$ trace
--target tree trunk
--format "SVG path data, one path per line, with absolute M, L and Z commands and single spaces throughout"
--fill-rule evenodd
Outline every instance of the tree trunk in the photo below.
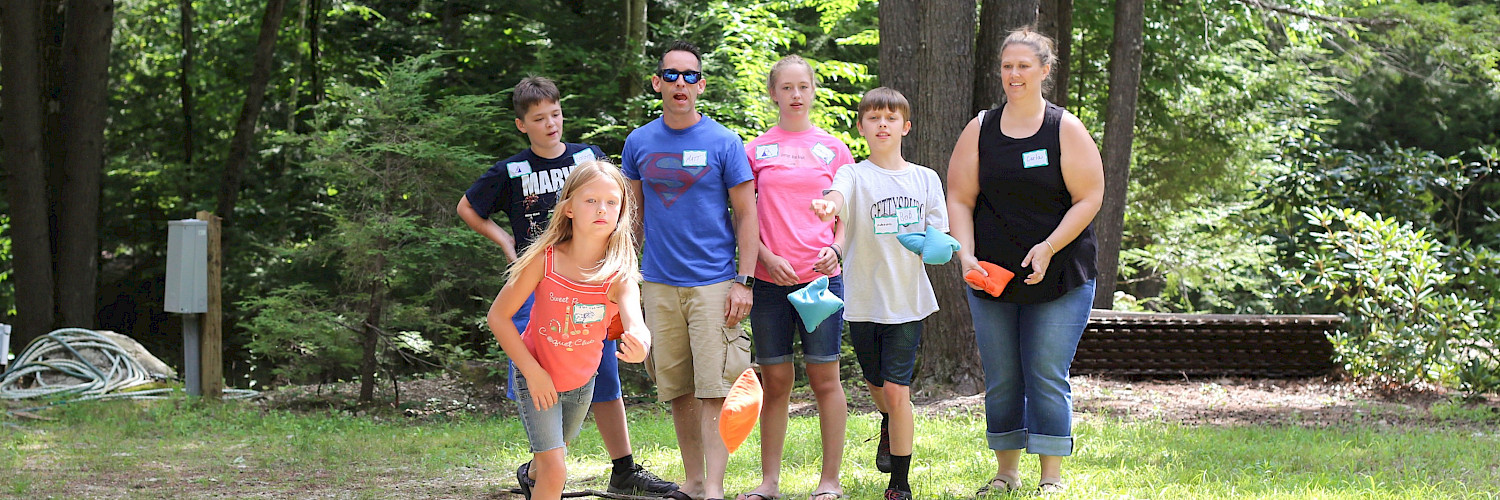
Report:
M 47 271 L 51 277 L 52 288 L 44 292 L 52 296 L 49 300 L 53 306 L 48 330 L 62 326 L 59 299 L 58 267 L 60 263 L 59 240 L 62 229 L 60 204 L 67 148 L 65 137 L 68 131 L 64 124 L 63 93 L 66 84 L 63 72 L 64 50 L 67 4 L 64 0 L 43 0 L 41 6 L 41 23 L 39 43 L 41 62 L 40 70 L 43 114 L 42 147 L 42 159 L 46 180 L 47 218 L 50 255 Z
M 262 21 L 254 59 L 251 77 L 243 106 L 237 121 L 221 183 L 216 212 L 228 222 L 233 221 L 233 210 L 237 200 L 244 171 L 250 159 L 250 150 L 254 139 L 255 127 L 264 99 L 265 92 L 270 75 L 270 65 L 284 10 L 286 0 L 268 0 Z
M 375 376 L 378 365 L 376 357 L 380 332 L 379 327 L 383 313 L 383 306 L 385 290 L 384 275 L 385 258 L 382 253 L 372 265 L 372 278 L 369 284 L 369 299 L 362 331 L 362 359 L 360 369 L 361 384 L 358 402 L 367 403 L 373 401 L 373 393 L 375 382 Z M 377 241 L 377 247 L 382 248 L 386 246 L 382 239 Z
M 1037 22 L 1039 0 L 982 0 L 976 57 L 973 112 L 996 107 L 1004 100 L 1004 84 L 1001 69 L 1001 49 L 1004 41 L 1012 30 L 1033 25 Z
M 180 20 L 179 33 L 183 51 L 178 78 L 180 90 L 181 108 L 183 119 L 183 144 L 184 162 L 187 166 L 188 172 L 195 173 L 193 165 L 195 154 L 195 137 L 196 131 L 193 118 L 195 113 L 194 108 L 194 96 L 190 76 L 193 65 L 193 59 L 196 49 L 193 28 L 194 11 L 192 5 L 192 0 L 179 0 Z
M 921 17 L 917 0 L 886 0 L 878 3 L 878 27 L 880 40 L 878 49 L 879 81 L 881 85 L 901 92 L 910 99 L 915 99 L 919 89 L 918 72 L 910 69 L 918 67 L 918 52 L 923 45 L 920 31 Z M 903 140 L 903 155 L 911 156 L 912 142 Z
M 644 44 L 647 33 L 647 0 L 625 0 L 624 25 L 624 48 L 622 55 L 621 73 L 618 80 L 621 102 L 627 103 L 644 92 L 638 69 L 640 62 L 644 55 Z M 643 111 L 637 106 L 630 106 L 626 112 L 630 122 L 638 124 Z
M 320 37 L 322 14 L 322 0 L 311 0 L 311 19 L 307 28 L 309 39 L 309 65 L 311 72 L 310 83 L 311 81 L 312 100 L 314 104 L 322 102 L 325 96 L 320 67 Z
M 1048 91 L 1047 97 L 1049 101 L 1063 107 L 1067 107 L 1072 41 L 1072 22 L 1073 0 L 1042 0 L 1040 4 L 1038 24 L 1039 31 L 1055 39 L 1057 60 L 1052 69 L 1052 84 Z
M 1097 219 L 1098 261 L 1099 276 L 1094 304 L 1095 308 L 1110 309 L 1117 279 L 1119 254 L 1123 230 L 1124 210 L 1126 206 L 1132 144 L 1142 56 L 1144 23 L 1143 0 L 1116 0 L 1114 35 L 1109 64 L 1110 77 L 1103 142 L 1103 157 L 1106 187 L 1102 206 Z
M 99 246 L 100 186 L 104 162 L 104 132 L 108 107 L 108 71 L 114 4 L 113 0 L 68 0 L 63 47 L 63 72 L 64 82 L 62 105 L 66 133 L 63 139 L 66 152 L 59 209 L 58 260 L 57 273 L 58 303 L 63 326 L 93 328 L 95 320 Z
M 41 18 L 40 0 L 7 0 L 0 18 L 0 91 L 0 109 L 4 110 L 0 139 L 4 144 L 2 161 L 6 171 L 3 186 L 9 211 L 16 314 L 12 342 L 17 352 L 35 338 L 49 331 L 54 324 L 54 286 L 52 270 L 47 173 L 43 158 L 42 139 L 43 121 L 38 25 Z
M 976 25 L 974 0 L 944 0 L 919 2 L 886 0 L 880 3 L 880 63 L 882 84 L 900 90 L 912 104 L 912 132 L 903 142 L 903 154 L 909 161 L 931 167 L 944 177 L 953 146 L 971 114 L 972 99 L 974 30 Z M 982 388 L 982 377 L 962 280 L 957 262 L 928 268 L 941 310 L 924 321 L 924 340 L 921 349 L 918 377 L 923 385 L 955 390 L 961 393 L 976 393 Z M 922 66 L 939 67 L 943 71 L 911 71 Z

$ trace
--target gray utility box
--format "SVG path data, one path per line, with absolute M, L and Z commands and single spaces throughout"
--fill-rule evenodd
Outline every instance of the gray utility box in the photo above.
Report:
M 207 313 L 207 268 L 208 222 L 203 220 L 188 219 L 169 222 L 167 262 L 164 311 L 175 313 Z

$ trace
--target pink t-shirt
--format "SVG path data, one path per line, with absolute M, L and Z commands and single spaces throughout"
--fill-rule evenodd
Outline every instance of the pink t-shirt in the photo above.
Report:
M 831 186 L 833 177 L 839 168 L 853 163 L 852 155 L 846 145 L 817 126 L 801 132 L 788 132 L 774 125 L 770 130 L 748 143 L 746 149 L 755 178 L 761 241 L 775 254 L 788 260 L 802 283 L 811 281 L 821 275 L 813 269 L 819 250 L 834 242 L 833 223 L 820 220 L 810 209 L 811 200 L 822 198 L 823 191 Z M 761 263 L 757 262 L 755 275 L 758 280 L 770 281 L 770 275 Z

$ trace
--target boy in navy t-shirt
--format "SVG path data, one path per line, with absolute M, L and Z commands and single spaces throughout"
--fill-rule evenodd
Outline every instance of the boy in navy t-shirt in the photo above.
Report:
M 606 156 L 597 146 L 562 142 L 561 135 L 563 120 L 559 91 L 553 82 L 544 77 L 527 77 L 518 83 L 513 92 L 517 129 L 527 136 L 530 147 L 492 166 L 466 192 L 458 203 L 457 212 L 470 228 L 499 245 L 510 262 L 546 228 L 564 181 L 575 165 Z M 634 463 L 626 422 L 617 359 L 613 354 L 616 341 L 604 341 L 604 355 L 597 373 L 592 408 L 596 423 L 613 464 L 608 488 L 609 492 L 655 496 L 670 496 L 679 488 L 676 484 L 663 480 Z M 528 300 L 512 319 L 519 331 L 525 332 L 534 298 Z M 507 232 L 489 218 L 497 212 L 504 212 L 511 223 L 511 232 Z M 527 462 L 517 472 L 517 480 L 525 486 L 533 483 Z M 507 387 L 507 396 L 515 400 L 514 387 Z M 516 378 L 513 364 L 510 368 L 510 379 Z

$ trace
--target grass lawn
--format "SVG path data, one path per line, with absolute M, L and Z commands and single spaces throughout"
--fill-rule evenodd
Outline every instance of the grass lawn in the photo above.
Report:
M 0 497 L 31 498 L 333 497 L 338 498 L 511 498 L 515 465 L 529 457 L 524 434 L 514 417 L 464 416 L 437 422 L 420 422 L 400 417 L 355 416 L 343 411 L 299 413 L 266 410 L 250 403 L 203 404 L 180 400 L 70 404 L 38 413 L 51 421 L 0 417 Z M 1500 498 L 1500 426 L 1495 418 L 1479 415 L 1480 425 L 1433 428 L 1423 426 L 1343 425 L 1318 429 L 1292 425 L 1253 427 L 1195 426 L 1085 414 L 1077 426 L 1078 451 L 1066 464 L 1071 490 L 1060 498 Z M 993 454 L 983 447 L 983 415 L 965 409 L 949 417 L 919 417 L 912 480 L 918 498 L 967 498 L 993 474 Z M 879 499 L 887 478 L 872 466 L 878 416 L 852 415 L 842 477 L 849 499 Z M 657 404 L 630 409 L 637 458 L 668 479 L 682 478 L 670 416 Z M 788 498 L 801 500 L 814 485 L 818 468 L 816 418 L 793 417 L 781 486 Z M 570 454 L 570 490 L 606 487 L 608 462 L 591 422 Z M 746 491 L 759 482 L 758 437 L 754 435 L 731 459 L 727 484 L 730 492 Z M 1022 471 L 1029 489 L 1035 486 L 1035 460 L 1026 460 Z

